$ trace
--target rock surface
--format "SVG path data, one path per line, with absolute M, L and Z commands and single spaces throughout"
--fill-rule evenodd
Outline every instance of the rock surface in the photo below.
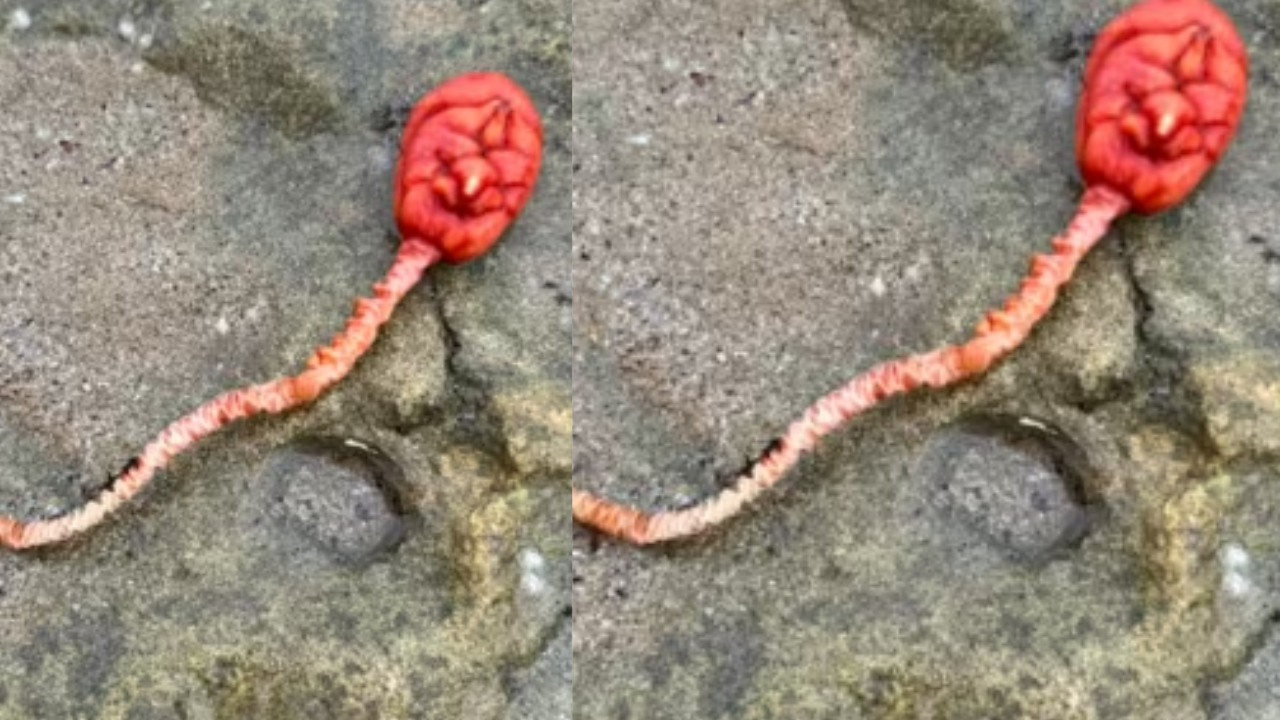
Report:
M 0 512 L 30 517 L 76 506 L 170 420 L 221 390 L 294 372 L 313 348 L 340 328 L 353 302 L 387 269 L 397 242 L 390 216 L 390 174 L 407 108 L 436 82 L 468 69 L 503 69 L 527 87 L 547 122 L 547 158 L 538 191 L 521 219 L 491 256 L 464 267 L 436 268 L 399 310 L 379 342 L 350 378 L 311 408 L 229 429 L 182 458 L 117 519 L 65 549 L 0 557 L 0 718 L 440 718 L 567 718 L 563 641 L 569 597 L 568 483 L 570 130 L 569 3 L 540 0 L 423 3 L 401 0 L 307 2 L 3 2 L 0 11 Z M 351 443 L 376 450 L 378 462 L 353 459 Z
M 752 511 L 705 537 L 667 547 L 635 549 L 574 531 L 574 716 L 583 720 L 1029 718 L 1048 720 L 1228 720 L 1276 716 L 1280 466 L 1277 443 L 1280 336 L 1280 170 L 1274 161 L 1280 6 L 1268 0 L 1222 0 L 1250 49 L 1254 69 L 1249 104 L 1235 146 L 1187 204 L 1159 217 L 1125 219 L 1082 266 L 1079 276 L 1026 346 L 984 378 L 956 389 L 899 400 L 852 422 Z M 674 506 L 713 492 L 815 398 L 876 361 L 957 341 L 1016 285 L 1029 257 L 1065 226 L 1081 193 L 1072 148 L 1075 93 L 1093 32 L 1128 3 L 1117 0 L 1059 3 L 971 0 L 928 4 L 862 0 L 632 3 L 610 0 L 574 5 L 574 484 L 644 507 Z M 1060 463 L 1013 428 L 1025 421 L 1052 431 L 1076 459 Z M 957 431 L 991 416 L 1015 420 L 973 437 Z

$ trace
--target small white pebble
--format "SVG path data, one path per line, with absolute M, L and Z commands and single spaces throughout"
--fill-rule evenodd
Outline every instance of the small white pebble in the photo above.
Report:
M 142 74 L 145 68 L 144 64 L 141 62 L 135 62 L 130 67 L 130 72 L 136 75 Z
M 869 288 L 872 294 L 877 297 L 883 297 L 887 291 L 887 287 L 883 278 L 877 275 L 871 282 Z
M 23 31 L 29 29 L 32 24 L 32 19 L 29 13 L 26 9 L 19 7 L 11 12 L 8 24 L 11 29 L 17 31 Z
M 347 438 L 343 440 L 343 444 L 350 447 L 370 453 L 375 452 L 374 448 L 368 444 L 354 438 Z
M 651 135 L 647 134 L 636 134 L 626 138 L 625 142 L 630 145 L 641 147 L 650 145 L 652 140 Z
M 545 568 L 545 560 L 536 550 L 526 549 L 519 552 L 518 562 L 522 570 L 527 572 L 534 571 L 539 571 Z
M 1227 543 L 1222 550 L 1221 560 L 1225 569 L 1232 571 L 1242 571 L 1248 568 L 1250 564 L 1250 557 L 1247 551 L 1237 543 Z
M 21 193 L 17 193 L 4 196 L 4 201 L 9 204 L 19 205 L 25 203 L 26 199 L 26 195 Z
M 132 19 L 125 17 L 118 22 L 117 31 L 121 38 L 132 43 L 135 38 L 137 33 L 136 26 Z
M 1251 581 L 1245 576 L 1235 572 L 1228 572 L 1223 579 L 1223 590 L 1229 595 L 1233 597 L 1242 597 L 1251 593 L 1253 589 Z
M 150 48 L 153 43 L 154 39 L 153 35 L 150 33 L 145 33 L 138 37 L 137 45 L 144 50 Z
M 1020 425 L 1044 432 L 1050 431 L 1049 426 L 1038 420 L 1030 417 L 1022 416 L 1017 419 L 1017 421 Z
M 215 324 L 215 329 L 218 334 L 223 335 L 227 335 L 230 331 L 230 324 L 225 317 L 219 317 Z
M 519 551 L 518 562 L 521 569 L 521 589 L 526 593 L 532 595 L 540 595 L 546 590 L 546 583 L 542 576 L 542 572 L 545 568 L 545 559 L 536 550 L 527 549 Z
M 1251 563 L 1251 559 L 1247 550 L 1237 543 L 1227 543 L 1221 549 L 1219 555 L 1223 570 L 1222 587 L 1224 592 L 1233 597 L 1241 597 L 1251 593 L 1254 585 L 1248 576 L 1248 569 Z

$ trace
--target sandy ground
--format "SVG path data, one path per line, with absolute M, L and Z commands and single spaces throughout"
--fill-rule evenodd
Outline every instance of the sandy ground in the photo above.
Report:
M 0 2 L 0 469 L 0 511 L 29 518 L 80 504 L 168 421 L 222 390 L 296 371 L 313 347 L 340 329 L 353 301 L 385 271 L 398 243 L 390 215 L 390 179 L 402 122 L 415 98 L 451 74 L 479 68 L 504 70 L 526 86 L 547 121 L 547 157 L 540 185 L 524 216 L 489 257 L 462 267 L 437 268 L 400 309 L 374 350 L 345 383 L 310 409 L 229 429 L 181 459 L 119 518 L 69 547 L 45 553 L 0 555 L 0 718 L 565 718 L 570 714 L 568 481 L 571 459 L 569 245 L 570 22 L 568 2 L 234 2 Z
M 1188 203 L 1160 217 L 1125 219 L 1087 261 L 1052 315 L 1013 358 L 964 388 L 896 401 L 850 424 L 755 509 L 703 539 L 638 550 L 574 531 L 575 719 L 870 718 L 1210 719 L 1280 717 L 1279 641 L 1272 631 L 1280 581 L 1280 313 L 1280 168 L 1274 161 L 1280 4 L 1258 0 L 1223 0 L 1252 52 L 1253 78 L 1247 113 L 1234 147 Z M 574 4 L 573 484 L 646 507 L 670 507 L 713 492 L 815 398 L 878 360 L 956 342 L 1015 286 L 1031 253 L 1043 250 L 1071 216 L 1081 191 L 1072 149 L 1075 94 L 1091 37 L 1125 2 L 1026 3 L 1009 0 L 630 3 L 610 0 Z

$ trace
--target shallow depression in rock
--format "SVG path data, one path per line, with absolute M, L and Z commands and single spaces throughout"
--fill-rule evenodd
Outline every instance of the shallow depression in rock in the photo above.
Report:
M 939 431 L 928 443 L 917 466 L 932 507 L 942 523 L 981 537 L 985 542 L 1021 560 L 1040 560 L 1078 544 L 1089 531 L 1098 509 L 1085 493 L 1090 470 L 1085 452 L 1066 433 L 1047 422 L 1027 417 L 983 415 L 966 418 Z
M 403 473 L 397 463 L 374 445 L 358 439 L 329 437 L 308 437 L 295 440 L 275 450 L 264 466 L 260 480 L 270 499 L 269 515 L 274 533 L 283 535 L 290 540 L 301 540 L 343 563 L 365 564 L 388 554 L 404 539 L 410 524 L 403 492 Z

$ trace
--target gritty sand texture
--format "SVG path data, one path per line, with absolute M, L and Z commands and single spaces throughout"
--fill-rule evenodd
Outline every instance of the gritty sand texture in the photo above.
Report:
M 433 84 L 467 69 L 502 69 L 526 87 L 545 117 L 547 149 L 541 183 L 525 214 L 491 255 L 468 266 L 437 268 L 400 308 L 382 338 L 350 378 L 312 408 L 231 428 L 181 458 L 116 519 L 71 546 L 41 553 L 0 555 L 0 718 L 568 718 L 569 476 L 571 457 L 569 257 L 570 16 L 568 2 L 233 2 L 0 2 L 0 464 L 0 511 L 30 518 L 80 504 L 166 423 L 221 390 L 297 371 L 311 349 L 340 329 L 352 304 L 388 267 L 397 243 L 390 211 L 390 177 L 407 108 Z
M 1079 276 L 1029 343 L 983 379 L 949 391 L 901 399 L 854 421 L 753 510 L 702 539 L 658 548 L 634 549 L 574 530 L 574 717 L 582 720 L 1028 718 L 1051 720 L 1215 720 L 1280 717 L 1280 638 L 1272 631 L 1280 606 L 1280 312 L 1280 165 L 1275 164 L 1280 5 L 1262 0 L 1222 0 L 1252 54 L 1251 96 L 1235 145 L 1188 203 L 1157 218 L 1126 218 L 1083 264 Z M 712 494 L 812 400 L 878 360 L 958 341 L 1015 286 L 1028 261 L 1068 222 L 1081 191 L 1072 148 L 1076 91 L 1092 36 L 1124 2 L 1027 3 L 998 0 L 904 3 L 867 0 L 631 3 L 609 0 L 574 5 L 573 484 L 652 509 Z

